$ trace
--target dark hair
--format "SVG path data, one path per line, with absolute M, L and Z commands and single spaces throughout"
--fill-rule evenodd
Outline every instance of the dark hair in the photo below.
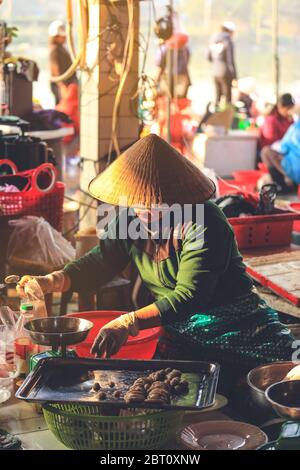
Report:
M 291 94 L 290 93 L 286 93 L 286 94 L 281 95 L 278 100 L 278 102 L 277 104 L 283 107 L 290 108 L 294 106 L 295 105 L 295 101 Z

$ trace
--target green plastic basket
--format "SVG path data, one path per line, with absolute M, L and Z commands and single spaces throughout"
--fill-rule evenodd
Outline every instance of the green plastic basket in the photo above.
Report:
M 173 437 L 182 421 L 184 411 L 169 411 L 155 410 L 151 412 L 144 410 L 121 410 L 119 416 L 104 416 L 105 408 L 95 405 L 61 404 L 43 405 L 43 413 L 48 426 L 59 441 L 69 448 L 77 450 L 97 450 L 156 449 L 162 446 Z

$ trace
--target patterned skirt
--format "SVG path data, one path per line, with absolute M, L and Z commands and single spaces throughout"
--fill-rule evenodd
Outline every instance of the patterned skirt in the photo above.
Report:
M 234 364 L 249 367 L 254 367 L 260 364 L 279 361 L 292 360 L 294 338 L 289 329 L 280 323 L 277 312 L 266 304 L 256 293 L 252 292 L 244 296 L 236 299 L 233 303 L 212 309 L 203 313 L 198 313 L 183 321 L 165 327 L 166 335 L 159 341 L 159 354 L 161 358 L 188 360 L 210 360 L 228 364 Z

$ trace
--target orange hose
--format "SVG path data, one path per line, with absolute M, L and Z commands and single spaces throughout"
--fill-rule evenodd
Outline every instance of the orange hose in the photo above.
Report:
M 73 11 L 72 0 L 66 0 L 66 21 L 72 23 L 73 13 Z

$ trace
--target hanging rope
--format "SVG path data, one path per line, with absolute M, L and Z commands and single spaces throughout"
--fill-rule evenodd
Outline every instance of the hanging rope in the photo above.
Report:
M 118 89 L 117 91 L 113 108 L 112 119 L 112 134 L 109 151 L 109 155 L 107 164 L 109 165 L 111 161 L 111 155 L 114 148 L 119 156 L 120 152 L 120 149 L 118 141 L 117 132 L 117 125 L 119 108 L 123 91 L 131 66 L 134 50 L 134 0 L 127 0 L 128 18 L 128 28 L 126 40 L 122 65 L 121 71 L 122 70 Z

